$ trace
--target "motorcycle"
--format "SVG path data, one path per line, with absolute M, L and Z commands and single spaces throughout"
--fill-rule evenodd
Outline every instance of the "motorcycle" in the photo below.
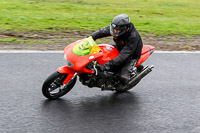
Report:
M 95 41 L 90 37 L 84 39 L 76 41 L 77 42 L 72 43 L 65 47 L 64 52 L 64 59 L 66 63 L 66 66 L 62 66 L 58 68 L 56 72 L 52 73 L 44 82 L 42 88 L 42 92 L 45 97 L 52 100 L 57 99 L 68 93 L 72 89 L 75 84 L 77 80 L 77 76 L 79 76 L 79 79 L 82 84 L 87 86 L 91 88 L 92 87 L 97 87 L 103 90 L 108 90 L 120 92 L 124 92 L 129 90 L 139 83 L 142 78 L 152 71 L 154 65 L 144 67 L 141 64 L 155 51 L 155 47 L 148 45 L 144 45 L 142 49 L 142 53 L 140 58 L 136 65 L 136 69 L 134 70 L 132 75 L 129 81 L 126 85 L 122 85 L 119 79 L 118 74 L 119 76 L 119 71 L 109 71 L 101 72 L 97 69 L 97 65 L 102 65 L 118 56 L 119 54 L 118 50 L 114 46 L 107 44 L 101 44 L 97 45 Z M 110 84 L 107 85 L 108 80 Z

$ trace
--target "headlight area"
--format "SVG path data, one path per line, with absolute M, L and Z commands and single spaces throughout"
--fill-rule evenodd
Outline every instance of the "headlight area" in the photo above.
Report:
M 63 58 L 65 62 L 68 67 L 73 67 L 75 65 L 71 63 L 67 58 L 65 54 L 64 53 L 64 57 Z

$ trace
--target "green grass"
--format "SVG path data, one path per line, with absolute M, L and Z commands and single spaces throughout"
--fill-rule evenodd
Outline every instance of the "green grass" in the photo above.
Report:
M 12 37 L 10 38 L 8 38 L 0 39 L 0 43 L 1 42 L 5 44 L 15 43 L 20 44 L 26 44 L 30 45 L 35 44 L 52 44 L 56 41 L 51 41 L 40 39 L 27 39 L 25 40 Z
M 23 41 L 16 38 L 3 38 L 5 39 L 0 39 L 0 42 L 7 43 L 17 42 L 18 43 L 22 43 Z
M 128 14 L 136 27 L 142 34 L 149 35 L 172 35 L 193 36 L 200 35 L 200 4 L 199 0 L 131 0 L 97 0 L 99 1 L 91 0 L 0 0 L 0 32 L 6 31 L 17 32 L 28 32 L 32 31 L 37 32 L 69 32 L 74 30 L 89 31 L 95 31 L 110 24 L 110 23 L 114 16 L 124 13 Z

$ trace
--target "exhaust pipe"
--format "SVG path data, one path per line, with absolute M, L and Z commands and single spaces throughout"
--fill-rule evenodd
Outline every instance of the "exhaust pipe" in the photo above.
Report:
M 130 87 L 134 87 L 141 79 L 151 72 L 154 67 L 153 65 L 151 66 L 147 66 L 143 69 L 145 70 L 141 70 L 143 71 L 141 72 L 135 77 L 128 82 L 128 84 L 123 87 L 122 90 L 124 90 Z

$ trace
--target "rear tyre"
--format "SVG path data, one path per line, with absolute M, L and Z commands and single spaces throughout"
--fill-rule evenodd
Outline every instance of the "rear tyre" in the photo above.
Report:
M 63 74 L 56 72 L 55 72 L 49 76 L 45 81 L 43 84 L 42 88 L 42 92 L 45 97 L 51 100 L 57 99 L 61 97 L 67 93 L 72 89 L 76 82 L 77 78 L 78 77 L 73 77 L 67 84 L 63 84 L 64 80 L 67 78 L 68 74 Z

